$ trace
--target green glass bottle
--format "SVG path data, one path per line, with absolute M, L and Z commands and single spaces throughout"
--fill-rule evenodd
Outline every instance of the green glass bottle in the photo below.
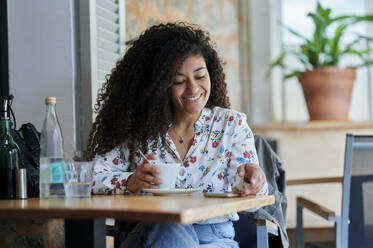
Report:
M 15 199 L 16 195 L 15 182 L 15 169 L 19 168 L 20 158 L 20 151 L 18 145 L 14 141 L 11 135 L 10 129 L 11 127 L 8 111 L 8 100 L 2 100 L 1 112 L 0 119 L 0 199 Z

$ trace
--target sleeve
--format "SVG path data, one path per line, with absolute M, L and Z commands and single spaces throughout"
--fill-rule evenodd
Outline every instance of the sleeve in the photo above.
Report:
M 116 148 L 109 152 L 105 154 L 101 155 L 97 154 L 94 159 L 94 170 L 92 190 L 92 194 L 109 194 L 113 193 L 116 194 L 120 193 L 124 193 L 126 189 L 126 185 L 128 177 L 133 174 L 135 169 L 130 166 L 129 157 L 129 150 L 127 147 L 121 148 Z M 120 153 L 122 150 L 124 159 L 121 158 Z
M 255 146 L 254 137 L 252 132 L 247 123 L 245 114 L 237 114 L 232 118 L 236 118 L 235 123 L 232 134 L 231 156 L 228 163 L 228 182 L 233 191 L 240 192 L 244 190 L 249 184 L 243 180 L 243 178 L 238 176 L 237 170 L 240 165 L 248 163 L 252 163 L 257 164 L 260 169 L 259 162 Z M 266 181 L 261 190 L 256 195 L 268 195 L 268 185 Z

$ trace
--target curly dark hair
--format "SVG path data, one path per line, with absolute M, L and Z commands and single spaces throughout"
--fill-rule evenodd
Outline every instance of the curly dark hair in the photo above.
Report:
M 135 40 L 122 59 L 118 61 L 107 81 L 99 91 L 94 111 L 98 113 L 91 130 L 87 148 L 85 152 L 85 158 L 91 160 L 97 154 L 103 154 L 121 145 L 125 142 L 133 147 L 144 148 L 149 138 L 155 139 L 161 136 L 163 140 L 172 121 L 172 107 L 170 95 L 173 79 L 184 60 L 190 55 L 200 55 L 204 58 L 211 81 L 211 92 L 206 107 L 211 108 L 215 106 L 230 108 L 230 103 L 227 94 L 226 83 L 221 61 L 208 34 L 195 25 L 182 23 L 169 23 L 152 26 L 148 29 Z

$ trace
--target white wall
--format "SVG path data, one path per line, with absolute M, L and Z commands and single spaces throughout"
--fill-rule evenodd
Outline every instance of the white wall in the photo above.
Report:
M 73 156 L 74 146 L 74 98 L 76 75 L 74 37 L 74 21 L 73 6 L 74 0 L 35 0 L 31 1 L 23 0 L 8 0 L 8 22 L 9 44 L 9 71 L 10 91 L 15 97 L 13 104 L 18 126 L 23 123 L 30 122 L 34 124 L 39 131 L 41 129 L 45 111 L 44 96 L 57 96 L 57 112 L 64 138 L 65 158 L 69 159 Z

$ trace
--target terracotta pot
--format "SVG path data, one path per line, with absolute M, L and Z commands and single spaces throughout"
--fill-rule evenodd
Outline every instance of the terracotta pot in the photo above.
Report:
M 349 109 L 351 100 L 353 85 L 356 78 L 356 69 L 350 68 L 341 69 L 337 67 L 323 67 L 319 68 L 316 68 L 311 71 L 307 71 L 300 74 L 299 81 L 302 86 L 311 121 L 314 120 L 349 120 Z

